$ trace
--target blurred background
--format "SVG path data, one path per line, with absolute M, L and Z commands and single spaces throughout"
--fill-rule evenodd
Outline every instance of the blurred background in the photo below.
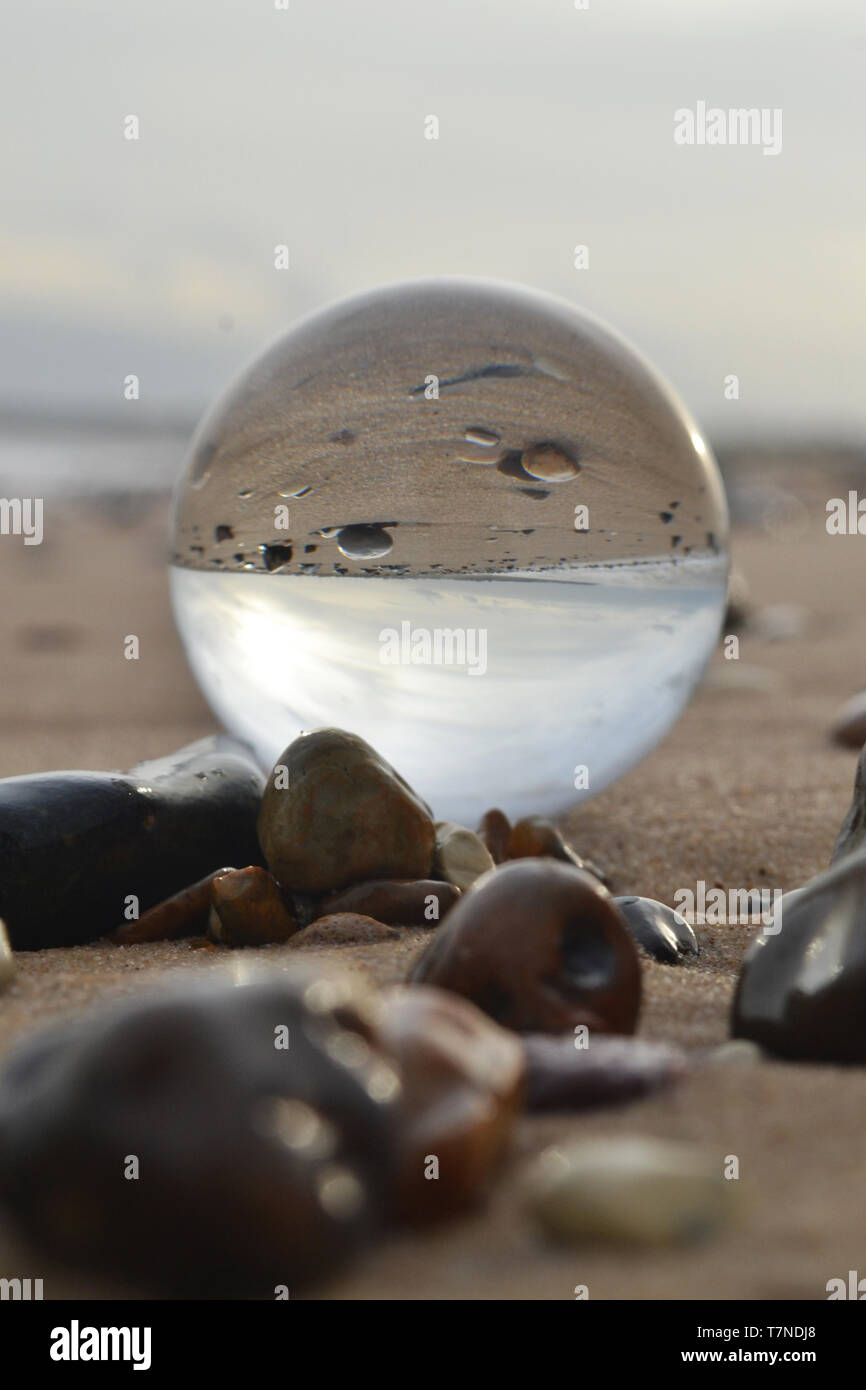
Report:
M 443 0 L 434 6 L 384 0 L 223 0 L 77 0 L 76 4 L 38 0 L 5 13 L 0 99 L 5 131 L 0 283 L 0 492 L 165 487 L 174 479 L 198 415 L 247 360 L 300 316 L 335 297 L 393 279 L 435 273 L 475 274 L 523 282 L 591 308 L 634 341 L 674 383 L 723 455 L 748 447 L 858 450 L 866 429 L 863 335 L 866 283 L 862 257 L 866 15 L 856 0 L 727 0 L 723 3 L 569 0 Z M 720 107 L 782 108 L 782 151 L 774 157 L 753 146 L 677 146 L 673 111 L 701 102 Z M 124 400 L 124 379 L 134 373 L 141 381 L 138 401 Z M 289 269 L 274 269 L 276 245 L 289 247 Z M 725 377 L 739 378 L 739 399 L 725 399 Z M 424 138 L 429 115 L 439 118 L 439 140 Z M 574 268 L 576 245 L 587 247 L 589 267 Z M 139 140 L 124 138 L 130 115 L 139 118 Z

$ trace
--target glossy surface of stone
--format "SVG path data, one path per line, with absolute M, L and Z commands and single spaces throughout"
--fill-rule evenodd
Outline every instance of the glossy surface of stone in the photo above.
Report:
M 219 875 L 213 883 L 211 891 L 212 904 L 207 933 L 217 943 L 232 946 L 256 946 L 286 941 L 299 930 L 299 923 L 286 903 L 278 885 L 266 870 L 256 865 Z
M 379 1035 L 401 1068 L 403 1088 L 398 1108 L 401 1130 L 401 1163 L 397 1186 L 397 1210 L 402 1219 L 414 1225 L 450 1214 L 477 1200 L 507 1145 L 523 1097 L 524 1051 L 517 1036 L 499 1027 L 471 1003 L 450 993 L 429 987 L 414 986 L 390 988 L 383 993 Z
M 682 915 L 659 901 L 643 897 L 614 897 L 614 902 L 621 913 L 633 938 L 652 958 L 667 964 L 679 964 L 685 956 L 698 954 L 698 943 L 692 927 Z
M 528 859 L 502 865 L 481 878 L 459 901 L 411 972 L 411 980 L 449 989 L 470 999 L 498 1022 L 519 1032 L 563 1032 L 583 1023 L 600 1032 L 633 1033 L 640 1005 L 641 979 L 637 950 L 607 891 L 592 877 L 580 869 L 548 859 Z
M 283 753 L 267 782 L 258 823 L 259 839 L 272 875 L 285 887 L 302 893 L 321 894 L 364 880 L 384 878 L 417 879 L 429 877 L 435 848 L 432 813 L 401 776 L 362 739 L 339 729 L 324 729 L 300 736 Z
M 866 1055 L 866 857 L 857 855 L 846 858 L 799 889 L 791 902 L 782 899 L 781 929 L 774 933 L 761 932 L 749 950 L 740 973 L 732 1014 L 732 1036 L 749 1039 L 778 1056 L 805 1061 L 865 1063 Z
M 264 778 L 245 750 L 231 739 L 219 737 L 196 742 L 165 758 L 142 763 L 127 772 L 55 772 L 6 779 L 0 783 L 0 914 L 5 918 L 13 946 L 20 949 L 79 944 L 99 938 L 119 925 L 128 896 L 136 896 L 141 914 L 226 863 L 258 863 L 260 856 L 255 830 Z
M 367 994 L 350 981 L 299 968 L 294 973 L 237 984 L 199 978 L 173 979 L 158 996 L 141 996 L 40 1034 L 7 1061 L 0 1076 L 0 1195 L 11 1216 L 34 1240 L 72 1260 L 134 1277 L 169 1295 L 273 1297 L 276 1284 L 299 1287 L 338 1265 L 382 1220 L 395 1156 L 394 1115 L 400 1084 L 394 1067 L 377 1046 Z

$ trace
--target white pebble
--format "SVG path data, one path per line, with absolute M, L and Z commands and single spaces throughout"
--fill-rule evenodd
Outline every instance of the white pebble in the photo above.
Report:
M 529 1208 L 548 1235 L 569 1242 L 609 1241 L 648 1245 L 677 1244 L 701 1239 L 714 1231 L 728 1219 L 737 1181 L 724 1178 L 722 1154 L 717 1159 L 689 1146 L 640 1137 L 580 1142 L 547 1150 L 537 1161 L 529 1183 Z

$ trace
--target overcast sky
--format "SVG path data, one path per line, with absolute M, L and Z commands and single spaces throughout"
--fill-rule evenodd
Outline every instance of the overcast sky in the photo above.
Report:
M 452 272 L 518 280 L 586 305 L 625 333 L 657 363 L 716 437 L 764 430 L 862 437 L 866 429 L 864 178 L 866 21 L 860 0 L 718 0 L 590 0 L 586 11 L 567 0 L 289 0 L 286 12 L 269 0 L 29 0 L 4 14 L 0 94 L 4 131 L 0 254 L 0 406 L 116 415 L 126 373 L 141 375 L 142 409 L 194 418 L 243 362 L 302 313 L 345 293 L 407 276 Z M 673 140 L 675 110 L 707 106 L 782 109 L 782 150 L 774 157 L 755 145 L 679 146 Z M 274 245 L 290 246 L 290 270 L 274 270 Z M 124 117 L 140 118 L 140 140 L 123 139 Z M 724 378 L 739 376 L 740 400 L 724 400 Z M 574 269 L 574 245 L 589 247 L 589 269 Z M 440 120 L 439 140 L 425 140 L 425 116 Z

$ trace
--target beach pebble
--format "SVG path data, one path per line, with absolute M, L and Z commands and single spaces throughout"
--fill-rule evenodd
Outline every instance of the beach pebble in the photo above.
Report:
M 316 911 L 319 916 L 344 913 L 355 913 L 374 918 L 380 922 L 411 926 L 437 926 L 458 899 L 461 891 L 454 884 L 434 879 L 411 881 L 375 880 L 351 886 L 326 897 L 318 903 Z
M 237 871 L 227 866 L 210 874 L 142 914 L 140 918 L 123 923 L 105 938 L 114 945 L 129 945 L 160 940 L 171 940 L 204 933 L 207 928 L 212 902 L 213 883 L 218 877 Z
M 321 894 L 370 878 L 422 879 L 430 876 L 435 840 L 432 813 L 396 771 L 361 738 L 337 729 L 324 729 L 300 736 L 285 750 L 267 782 L 258 823 L 259 841 L 272 874 L 283 886 L 302 893 Z
M 533 1215 L 548 1236 L 568 1243 L 607 1242 L 651 1246 L 663 1246 L 696 1242 L 711 1235 L 731 1218 L 733 1205 L 731 1184 L 724 1179 L 721 1160 L 688 1146 L 643 1137 L 611 1138 L 581 1141 L 547 1150 L 537 1161 L 529 1179 L 528 1204 Z
M 158 994 L 143 994 L 43 1032 L 8 1059 L 0 1077 L 0 1196 L 14 1220 L 37 1243 L 75 1262 L 130 1276 L 166 1296 L 273 1298 L 276 1284 L 298 1289 L 341 1263 L 376 1228 L 384 1213 L 397 1154 L 395 1119 L 400 1086 L 395 1066 L 376 1044 L 374 1003 L 356 982 L 306 969 L 299 962 L 291 974 L 251 977 L 247 984 L 194 975 L 164 981 Z
M 302 949 L 310 947 L 329 947 L 365 944 L 400 939 L 400 932 L 393 927 L 362 914 L 344 912 L 321 917 L 291 938 L 290 946 L 294 949 Z
M 866 856 L 858 855 L 844 859 L 800 888 L 790 903 L 783 899 L 780 930 L 761 933 L 751 947 L 741 969 L 733 1006 L 732 1035 L 751 1040 L 775 1055 L 797 1060 L 865 1063 L 866 1055 Z
M 651 957 L 663 963 L 679 964 L 685 955 L 698 953 L 698 943 L 692 927 L 682 915 L 666 905 L 650 898 L 630 896 L 613 898 L 614 902 L 621 913 L 632 936 L 639 946 Z
M 559 831 L 552 822 L 542 816 L 530 816 L 519 820 L 512 828 L 507 847 L 507 859 L 547 856 L 582 867 L 579 857 L 571 847 L 567 845 Z
M 592 874 L 607 886 L 608 881 L 602 870 L 589 861 L 583 859 L 565 840 L 553 823 L 541 816 L 532 816 L 521 819 L 514 825 L 508 841 L 506 858 L 510 860 L 546 856 L 571 864 Z
M 542 857 L 506 863 L 481 878 L 458 902 L 411 973 L 411 980 L 450 989 L 470 999 L 502 1025 L 520 1032 L 562 1032 L 582 1023 L 601 1032 L 633 1033 L 640 1005 L 641 975 L 636 948 L 607 891 L 590 875 L 568 864 Z
M 687 1068 L 685 1054 L 677 1047 L 630 1037 L 590 1036 L 586 1046 L 578 1046 L 576 1037 L 539 1034 L 524 1037 L 527 1073 L 526 1086 L 526 1108 L 534 1111 L 575 1110 L 621 1103 L 643 1096 L 668 1085 L 681 1077 Z
M 437 822 L 435 826 L 435 850 L 434 869 L 445 880 L 463 891 L 467 889 L 484 873 L 495 867 L 494 860 L 479 836 L 474 832 L 451 822 Z
M 10 984 L 15 975 L 16 967 L 5 924 L 0 918 L 0 991 Z
M 266 870 L 256 865 L 220 874 L 212 884 L 212 905 L 208 926 L 208 936 L 219 944 L 237 947 L 262 945 L 286 941 L 299 930 L 299 923 L 285 902 L 279 886 Z
M 245 748 L 228 737 L 203 739 L 163 758 L 141 763 L 127 772 L 51 772 L 0 780 L 0 910 L 15 949 L 28 950 L 91 942 L 116 928 L 131 897 L 136 899 L 139 916 L 224 865 L 260 862 L 255 826 L 264 783 L 261 772 Z
M 413 985 L 383 991 L 379 1035 L 384 1049 L 392 1054 L 401 1071 L 403 1086 L 399 1107 L 401 1161 L 395 1198 L 398 1217 L 412 1225 L 452 1214 L 474 1202 L 484 1190 L 491 1172 L 508 1143 L 523 1098 L 524 1054 L 519 1037 L 495 1024 L 470 1002 L 438 989 Z
M 834 846 L 830 864 L 835 865 L 851 854 L 857 853 L 866 848 L 866 746 L 864 746 L 859 757 L 855 775 L 852 802 L 847 812 Z
M 505 814 L 499 808 L 492 808 L 484 814 L 476 831 L 496 864 L 503 863 L 507 856 L 508 843 L 511 833 L 511 823 Z
M 841 708 L 836 715 L 831 728 L 831 736 L 834 742 L 842 746 L 861 750 L 866 742 L 866 689 L 850 698 Z

